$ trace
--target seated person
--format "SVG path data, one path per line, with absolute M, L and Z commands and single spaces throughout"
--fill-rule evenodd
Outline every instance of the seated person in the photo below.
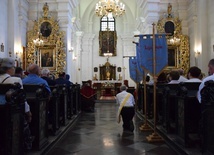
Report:
M 23 88 L 22 81 L 20 77 L 13 77 L 11 76 L 15 74 L 15 60 L 11 58 L 0 58 L 0 83 L 10 84 L 19 83 L 21 85 L 21 89 Z M 30 107 L 26 101 L 25 103 L 25 116 L 26 114 L 24 125 L 24 132 L 23 130 L 24 136 L 24 145 L 25 149 L 29 149 L 28 150 L 32 148 L 32 143 L 34 139 L 34 136 L 31 136 L 31 132 L 28 125 L 31 121 L 32 119 L 32 115 L 30 109 Z M 0 102 L 4 104 L 6 102 Z
M 157 84 L 163 83 L 167 83 L 166 74 L 165 72 L 161 72 L 159 76 L 157 78 Z
M 11 76 L 15 74 L 15 60 L 11 58 L 0 58 L 0 83 L 11 84 L 13 84 L 17 82 L 18 83 L 22 86 L 20 87 L 23 88 L 22 82 L 21 78 L 17 77 L 13 77 Z M 31 119 L 32 115 L 30 111 L 30 108 L 27 102 L 25 102 L 25 112 L 27 116 L 27 121 L 30 122 L 31 122 Z
M 15 74 L 12 76 L 16 77 L 20 77 L 22 80 L 24 76 L 23 75 L 23 69 L 20 67 L 16 67 L 15 70 Z
M 39 78 L 40 73 L 40 69 L 38 65 L 36 64 L 30 64 L 27 70 L 29 74 L 28 75 L 26 78 L 24 78 L 22 82 L 24 83 L 22 84 L 35 84 L 37 85 L 42 84 L 44 85 L 46 89 L 48 94 L 52 93 L 51 92 L 50 88 L 46 80 L 45 80 L 40 77 Z
M 68 74 L 67 73 L 65 79 L 70 82 L 70 75 Z M 71 84 L 73 84 L 72 81 Z
M 95 97 L 96 93 L 95 93 L 94 89 L 92 89 L 89 83 L 85 83 L 87 84 L 84 84 L 80 91 L 81 97 L 82 106 L 82 110 L 89 112 L 93 112 L 94 110 L 95 101 Z
M 70 86 L 72 83 L 70 81 L 66 80 L 66 76 L 65 72 L 60 72 L 58 75 L 58 77 L 55 81 L 57 82 L 55 83 L 61 85 L 66 84 L 68 86 Z
M 201 82 L 200 78 L 201 74 L 201 69 L 197 68 L 199 67 L 194 66 L 192 68 L 191 66 L 188 72 L 188 76 L 187 74 L 188 78 L 188 80 L 184 82 Z
M 179 84 L 180 83 L 179 79 L 180 75 L 178 71 L 177 70 L 173 70 L 169 73 L 169 77 L 170 81 L 168 84 Z
M 43 69 L 42 68 L 41 74 L 41 78 L 47 81 L 48 85 L 50 86 L 54 86 L 56 83 L 56 81 L 51 79 L 52 78 L 49 78 L 50 71 L 48 70 L 50 69 L 45 69 L 47 68 Z
M 178 80 L 180 82 L 184 82 L 188 80 L 187 78 L 183 76 L 184 72 L 184 70 L 183 69 L 179 69 L 178 71 L 180 76 Z

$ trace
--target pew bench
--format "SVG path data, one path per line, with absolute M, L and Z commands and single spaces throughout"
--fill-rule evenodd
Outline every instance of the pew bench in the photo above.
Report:
M 197 97 L 197 93 L 200 83 L 181 83 L 178 92 L 177 97 L 178 107 L 177 111 L 178 115 L 177 120 L 178 124 L 178 128 L 177 131 L 178 135 L 181 139 L 182 144 L 186 147 L 189 147 L 194 146 L 195 142 L 200 141 L 199 134 L 199 122 L 201 118 L 201 105 L 198 101 Z
M 32 116 L 32 120 L 30 124 L 30 128 L 33 136 L 35 136 L 35 140 L 33 142 L 33 149 L 38 150 L 40 150 L 45 147 L 48 143 L 48 107 L 47 109 L 48 105 L 47 106 L 49 95 L 46 90 L 44 86 L 42 85 L 24 84 L 23 86 L 26 93 L 26 98 L 31 110 Z
M 205 82 L 205 86 L 204 87 L 201 91 L 201 102 L 202 116 L 200 129 L 201 133 L 202 153 L 205 154 L 214 154 L 214 140 L 213 142 L 214 136 L 214 98 L 214 81 L 210 80 L 212 81 L 209 81 Z
M 20 89 L 20 85 L 18 84 L 0 84 L 0 96 L 4 98 L 5 98 L 5 100 L 1 100 L 0 103 L 0 120 L 1 124 L 0 129 L 0 154 L 3 155 L 11 154 L 15 154 L 19 155 L 24 154 L 24 137 L 23 133 L 24 127 L 24 118 L 25 110 L 24 112 L 25 104 L 25 95 L 24 91 Z

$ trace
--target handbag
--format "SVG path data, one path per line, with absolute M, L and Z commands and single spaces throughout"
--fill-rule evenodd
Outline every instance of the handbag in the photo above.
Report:
M 130 96 L 132 94 L 127 94 L 127 95 L 124 99 L 122 103 L 121 103 L 117 113 L 117 123 L 119 124 L 121 121 L 121 114 L 120 114 L 123 107 Z

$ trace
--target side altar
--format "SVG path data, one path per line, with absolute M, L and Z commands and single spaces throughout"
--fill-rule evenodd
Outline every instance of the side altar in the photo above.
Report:
M 109 58 L 107 58 L 107 62 L 103 65 L 101 65 L 99 66 L 100 74 L 100 78 L 98 79 L 103 80 L 116 80 L 116 66 L 109 63 Z

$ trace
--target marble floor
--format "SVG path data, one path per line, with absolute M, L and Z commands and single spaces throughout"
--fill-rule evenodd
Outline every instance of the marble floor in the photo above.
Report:
M 95 109 L 95 113 L 83 113 L 78 122 L 78 123 L 65 134 L 48 153 L 45 154 L 50 155 L 110 155 L 170 155 L 174 155 L 178 154 L 174 151 L 164 142 L 149 143 L 145 138 L 153 132 L 143 132 L 139 130 L 139 127 L 143 122 L 136 117 L 134 119 L 135 124 L 135 128 L 134 132 L 123 132 L 122 124 L 117 124 L 116 121 L 117 106 L 115 106 L 115 103 L 103 103 L 96 103 Z

